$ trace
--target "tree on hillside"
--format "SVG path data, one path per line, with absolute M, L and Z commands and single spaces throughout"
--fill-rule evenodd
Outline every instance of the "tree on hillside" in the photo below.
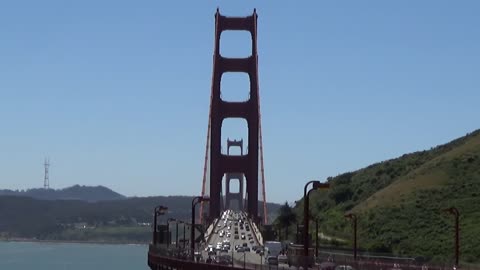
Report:
M 284 202 L 286 203 L 280 207 L 279 211 L 279 215 L 277 218 L 278 222 L 281 227 L 285 228 L 285 239 L 288 239 L 288 230 L 289 226 L 293 224 L 296 220 L 296 216 L 292 209 L 289 205 L 288 202 Z

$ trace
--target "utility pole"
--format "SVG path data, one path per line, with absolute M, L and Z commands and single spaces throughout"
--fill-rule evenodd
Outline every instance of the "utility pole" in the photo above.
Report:
M 44 189 L 49 189 L 49 167 L 50 165 L 49 158 L 45 158 L 44 167 Z

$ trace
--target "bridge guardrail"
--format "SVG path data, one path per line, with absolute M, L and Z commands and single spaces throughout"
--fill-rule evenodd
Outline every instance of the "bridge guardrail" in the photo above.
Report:
M 215 230 L 220 219 L 216 218 L 211 224 L 208 228 L 205 236 L 205 240 L 207 240 L 204 242 L 209 243 L 210 241 L 210 239 L 213 234 L 213 233 Z
M 253 221 L 252 223 L 250 219 L 247 219 L 251 227 L 254 232 L 255 237 L 257 241 L 258 244 L 259 242 L 259 245 L 263 246 L 263 238 L 260 231 L 255 223 Z
M 317 258 L 310 256 L 310 262 L 309 269 L 328 270 L 455 270 L 480 270 L 480 266 L 470 265 L 461 265 L 455 269 L 452 264 L 447 263 L 443 264 L 421 263 L 413 261 L 406 261 L 401 259 L 395 260 L 385 260 L 373 258 L 365 258 L 359 257 L 356 261 L 351 257 L 334 255 L 327 253 L 321 253 Z M 148 265 L 153 269 L 164 267 L 169 267 L 177 269 L 243 269 L 244 261 L 241 259 L 233 257 L 236 267 L 232 267 L 232 265 L 221 265 L 213 263 L 197 262 L 191 261 L 188 252 L 190 250 L 184 250 L 180 248 L 167 248 L 163 245 L 150 245 L 148 256 Z M 303 256 L 287 255 L 280 259 L 280 264 L 276 265 L 269 265 L 264 261 L 264 257 L 257 263 L 246 261 L 245 268 L 250 269 L 292 269 L 288 266 L 300 267 L 307 259 Z

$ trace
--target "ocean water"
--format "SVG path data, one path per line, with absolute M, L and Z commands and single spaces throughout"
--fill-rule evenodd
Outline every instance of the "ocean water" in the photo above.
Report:
M 114 245 L 92 244 L 58 243 L 42 243 L 20 242 L 0 242 L 0 270 L 91 270 L 109 269 L 116 270 L 148 270 L 147 261 L 147 254 L 148 246 L 144 245 Z

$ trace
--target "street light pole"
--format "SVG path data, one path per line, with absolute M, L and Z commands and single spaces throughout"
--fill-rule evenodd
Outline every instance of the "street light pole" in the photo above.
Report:
M 318 189 L 325 188 L 329 188 L 329 184 L 327 183 L 321 183 L 321 182 L 317 180 L 314 180 L 307 182 L 304 187 L 304 198 L 303 196 L 304 202 L 304 227 L 303 236 L 304 244 L 303 242 L 304 250 L 304 255 L 306 259 L 308 256 L 309 238 L 308 240 L 309 222 L 309 196 L 310 192 Z M 307 189 L 308 185 L 312 184 L 313 182 L 313 186 L 307 193 Z
M 459 219 L 459 214 L 460 216 L 458 209 L 454 207 L 451 207 L 447 209 L 444 209 L 444 211 L 454 215 L 455 219 L 455 266 L 458 267 L 459 263 Z
M 315 245 L 315 257 L 318 258 L 318 248 L 319 244 L 318 239 L 318 219 L 315 220 L 316 227 L 315 234 L 316 234 L 315 241 L 316 242 Z
M 153 221 L 153 245 L 156 245 L 157 241 L 157 215 L 158 207 L 156 207 L 154 208 Z
M 209 201 L 209 199 L 208 197 L 196 196 L 198 197 L 194 197 L 192 201 L 192 207 L 191 212 L 192 210 L 191 219 L 191 225 L 190 244 L 192 260 L 193 262 L 195 259 L 194 251 L 195 247 L 194 237 L 195 229 L 195 207 L 198 203 L 202 202 Z
M 169 228 L 169 225 L 171 221 L 175 221 L 178 222 L 177 220 L 173 218 L 169 218 L 168 220 L 167 218 L 167 249 L 168 247 L 171 243 L 172 237 L 171 232 Z M 177 225 L 177 230 L 178 228 L 178 223 Z
M 231 246 L 232 252 L 232 269 L 234 266 L 234 250 L 236 241 L 233 241 L 233 245 Z
M 175 241 L 176 245 L 176 248 L 178 248 L 178 219 L 176 222 L 176 243 Z
M 158 206 L 154 208 L 154 212 L 153 219 L 154 217 L 153 224 L 154 228 L 153 229 L 153 244 L 156 245 L 157 243 L 157 217 L 161 215 L 164 215 L 168 209 L 167 207 L 162 206 Z
M 185 250 L 186 242 L 186 222 L 183 222 L 184 225 L 183 230 L 183 247 Z
M 170 242 L 170 238 L 169 223 L 169 219 L 167 219 L 166 224 L 167 231 L 166 238 L 167 238 L 166 241 L 167 249 L 168 249 Z
M 357 217 L 355 214 L 351 213 L 346 215 L 345 216 L 345 217 L 350 219 L 353 221 L 353 225 L 354 235 L 353 244 L 354 260 L 357 260 Z

